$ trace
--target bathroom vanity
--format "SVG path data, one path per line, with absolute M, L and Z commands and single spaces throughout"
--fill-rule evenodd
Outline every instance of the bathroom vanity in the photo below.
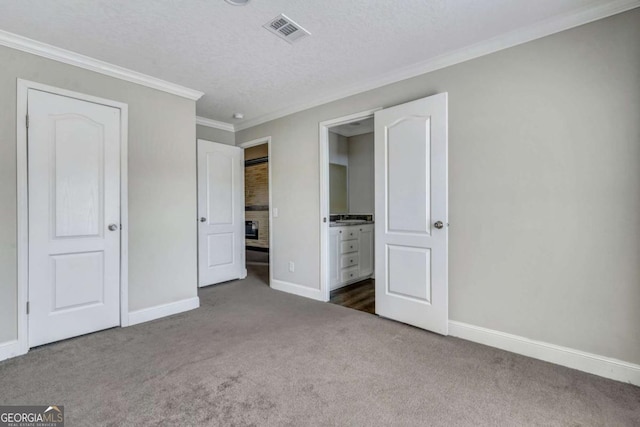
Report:
M 356 221 L 351 223 L 347 221 L 339 222 L 330 223 L 329 238 L 330 268 L 330 289 L 333 290 L 361 280 L 373 277 L 374 271 L 374 225 L 372 221 Z

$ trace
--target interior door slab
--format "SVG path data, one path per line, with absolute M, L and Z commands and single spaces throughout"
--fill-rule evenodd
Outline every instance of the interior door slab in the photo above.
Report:
M 241 148 L 198 139 L 198 185 L 199 239 L 199 286 L 206 286 L 235 279 L 246 277 L 245 258 L 244 193 L 244 152 Z
M 31 347 L 120 325 L 120 144 L 121 126 L 120 109 L 42 91 L 30 89 L 28 93 L 29 126 L 28 131 L 29 222 L 29 343 Z
M 376 314 L 445 335 L 448 331 L 447 202 L 447 94 L 444 93 L 375 112 L 375 123 L 376 252 L 375 256 L 376 296 Z

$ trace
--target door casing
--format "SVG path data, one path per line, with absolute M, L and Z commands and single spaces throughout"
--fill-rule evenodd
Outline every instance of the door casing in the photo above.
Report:
M 28 277 L 29 248 L 28 223 L 28 175 L 27 152 L 27 134 L 28 90 L 33 89 L 89 102 L 117 108 L 121 110 L 120 149 L 120 202 L 121 210 L 120 214 L 121 222 L 120 259 L 120 327 L 129 326 L 128 293 L 128 159 L 128 105 L 124 103 L 80 93 L 18 78 L 17 83 L 16 136 L 17 168 L 17 240 L 18 330 L 18 355 L 26 354 L 29 350 L 28 337 L 28 319 L 27 308 L 29 284 Z

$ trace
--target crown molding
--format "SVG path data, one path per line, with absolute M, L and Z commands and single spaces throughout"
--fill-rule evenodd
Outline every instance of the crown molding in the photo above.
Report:
M 417 76 L 454 65 L 547 36 L 598 20 L 639 7 L 640 0 L 614 0 L 609 2 L 584 8 L 572 13 L 557 16 L 530 26 L 519 29 L 466 47 L 392 72 L 345 88 L 328 96 L 310 102 L 297 105 L 240 122 L 235 125 L 235 130 L 240 131 L 308 109 Z
M 144 74 L 115 65 L 80 54 L 5 31 L 0 30 L 0 45 L 32 54 L 102 74 L 162 91 L 196 101 L 203 96 L 203 92 L 195 90 Z
M 199 116 L 196 116 L 196 124 L 199 125 L 214 128 L 231 132 L 235 132 L 235 127 L 233 124 L 219 121 Z

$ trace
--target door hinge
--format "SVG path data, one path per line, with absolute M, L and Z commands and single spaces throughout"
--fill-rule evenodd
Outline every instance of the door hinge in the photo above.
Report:
M 29 117 L 30 116 L 26 115 L 26 127 L 28 130 L 29 126 Z
M 30 302 L 27 302 L 26 305 L 26 314 L 29 315 L 30 313 Z

